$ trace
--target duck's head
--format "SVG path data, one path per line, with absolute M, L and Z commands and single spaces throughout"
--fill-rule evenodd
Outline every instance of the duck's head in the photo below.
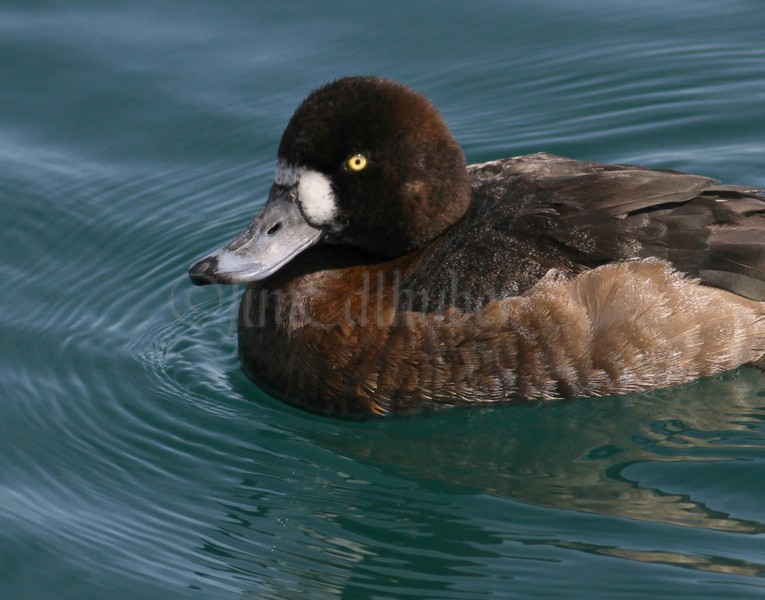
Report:
M 194 264 L 188 272 L 194 284 L 249 282 L 266 278 L 310 246 L 320 243 L 346 244 L 383 257 L 400 257 L 426 244 L 463 217 L 471 199 L 464 155 L 435 108 L 425 97 L 397 82 L 373 77 L 353 77 L 336 80 L 312 92 L 292 115 L 280 143 L 274 180 L 265 206 L 241 235 Z

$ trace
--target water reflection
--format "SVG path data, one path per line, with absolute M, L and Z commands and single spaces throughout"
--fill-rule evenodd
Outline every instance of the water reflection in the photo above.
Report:
M 149 333 L 159 346 L 144 358 L 167 382 L 152 383 L 170 398 L 183 394 L 185 405 L 200 411 L 199 431 L 207 432 L 202 447 L 218 449 L 208 468 L 217 472 L 225 464 L 226 480 L 216 482 L 213 513 L 190 550 L 195 558 L 194 589 L 250 593 L 257 598 L 282 598 L 303 595 L 334 598 L 385 596 L 394 585 L 397 597 L 480 597 L 472 588 L 502 589 L 510 579 L 519 588 L 549 577 L 551 561 L 564 566 L 600 564 L 641 565 L 660 564 L 698 571 L 750 578 L 765 576 L 765 538 L 765 513 L 762 508 L 765 480 L 760 474 L 765 456 L 765 396 L 761 372 L 746 368 L 719 378 L 639 396 L 449 410 L 409 417 L 353 422 L 316 417 L 262 396 L 235 365 L 235 343 L 227 330 L 229 312 L 199 310 L 209 322 L 190 319 Z M 212 293 L 201 301 L 216 306 L 223 300 Z
M 562 541 L 554 544 L 557 546 L 599 555 L 623 558 L 646 563 L 670 564 L 679 567 L 711 572 L 760 577 L 765 575 L 765 564 L 739 559 L 730 559 L 720 560 L 716 557 L 712 557 L 695 554 L 690 554 L 675 552 L 632 550 L 606 546 L 599 546 L 591 544 L 573 543 Z
M 289 495 L 276 495 L 264 489 L 262 476 L 242 481 L 232 497 L 221 501 L 226 516 L 204 542 L 201 552 L 204 556 L 205 576 L 230 587 L 236 580 L 243 590 L 257 587 L 259 598 L 282 598 L 298 590 L 309 596 L 347 598 L 362 590 L 388 594 L 392 585 L 396 587 L 396 597 L 422 598 L 425 590 L 447 599 L 456 578 L 479 577 L 484 561 L 501 558 L 502 536 L 476 524 L 468 517 L 451 514 L 449 505 L 432 496 L 413 498 L 407 490 L 388 480 L 389 486 L 359 480 L 354 483 L 347 473 L 329 474 L 325 477 L 291 481 Z
M 638 563 L 657 563 L 712 573 L 762 577 L 765 564 L 752 557 L 761 556 L 765 521 L 761 507 L 762 485 L 752 482 L 751 466 L 761 471 L 765 401 L 761 392 L 762 374 L 747 368 L 724 377 L 642 396 L 447 411 L 414 417 L 353 423 L 313 417 L 268 400 L 258 400 L 257 418 L 275 437 L 254 440 L 265 452 L 219 502 L 223 514 L 197 551 L 203 566 L 196 575 L 227 589 L 256 590 L 258 597 L 275 598 L 300 590 L 338 598 L 389 592 L 394 585 L 398 597 L 456 597 L 480 583 L 499 590 L 510 580 L 537 582 L 549 572 L 549 561 L 576 566 L 571 553 Z M 241 374 L 231 374 L 229 382 L 245 396 L 253 391 Z M 276 441 L 283 454 L 277 462 L 269 449 Z M 291 442 L 277 441 L 283 433 Z
M 765 436 L 761 435 L 765 418 L 765 399 L 754 392 L 763 383 L 760 371 L 744 369 L 715 381 L 707 380 L 683 387 L 627 398 L 612 398 L 474 410 L 461 410 L 403 421 L 388 420 L 345 430 L 342 435 L 315 436 L 320 445 L 357 460 L 363 460 L 395 475 L 422 480 L 446 481 L 479 491 L 539 506 L 565 508 L 656 522 L 746 533 L 762 533 L 765 526 L 760 520 L 736 516 L 714 506 L 715 491 L 720 491 L 721 481 L 705 481 L 704 499 L 696 498 L 684 478 L 674 477 L 673 463 L 737 461 L 746 450 L 765 450 Z M 735 485 L 735 464 L 730 464 L 731 483 Z M 751 493 L 751 481 L 743 487 Z

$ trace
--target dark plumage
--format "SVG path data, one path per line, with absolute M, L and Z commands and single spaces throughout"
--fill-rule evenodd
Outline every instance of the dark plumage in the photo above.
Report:
M 458 404 L 628 393 L 676 384 L 762 360 L 765 347 L 765 200 L 761 191 L 739 186 L 722 186 L 708 178 L 671 171 L 576 161 L 547 154 L 534 154 L 466 167 L 461 152 L 434 107 L 424 97 L 397 83 L 373 77 L 340 79 L 313 92 L 294 113 L 280 144 L 275 182 L 265 208 L 242 236 L 195 264 L 189 272 L 195 284 L 252 281 L 241 302 L 239 333 L 240 361 L 248 374 L 272 394 L 312 411 L 359 416 Z
M 721 186 L 709 178 L 666 170 L 585 162 L 541 153 L 468 166 L 474 200 L 467 215 L 439 242 L 426 251 L 416 273 L 402 285 L 431 298 L 446 295 L 457 272 L 465 310 L 479 308 L 485 299 L 521 294 L 539 280 L 550 268 L 564 268 L 575 272 L 617 260 L 653 257 L 666 259 L 678 269 L 708 284 L 757 300 L 765 300 L 765 203 L 757 190 L 741 186 Z

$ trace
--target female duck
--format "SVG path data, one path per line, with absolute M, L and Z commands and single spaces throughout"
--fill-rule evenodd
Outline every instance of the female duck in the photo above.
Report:
M 462 152 L 430 101 L 397 82 L 371 77 L 351 77 L 332 82 L 310 94 L 292 116 L 281 140 L 273 184 L 265 206 L 243 234 L 190 267 L 194 284 L 251 282 L 242 299 L 239 318 L 239 358 L 248 375 L 273 395 L 312 411 L 351 415 L 377 414 L 457 404 L 621 394 L 672 385 L 759 361 L 765 350 L 765 198 L 747 187 L 716 185 L 712 179 L 677 172 L 575 161 L 543 153 L 466 166 Z

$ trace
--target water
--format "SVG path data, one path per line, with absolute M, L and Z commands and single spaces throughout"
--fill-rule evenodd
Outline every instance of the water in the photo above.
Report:
M 0 277 L 0 598 L 470 598 L 547 596 L 632 598 L 689 597 L 760 598 L 765 592 L 765 379 L 753 369 L 642 396 L 536 405 L 453 410 L 416 418 L 350 423 L 306 415 L 269 398 L 241 375 L 235 356 L 235 308 L 242 288 L 194 289 L 185 278 L 189 263 L 242 228 L 265 199 L 280 133 L 296 104 L 311 88 L 343 74 L 376 73 L 403 80 L 436 101 L 471 162 L 543 150 L 589 160 L 638 163 L 702 173 L 730 182 L 765 186 L 765 13 L 759 0 L 664 2 L 660 1 L 336 3 L 190 0 L 186 2 L 38 1 L 6 1 L 0 11 Z

